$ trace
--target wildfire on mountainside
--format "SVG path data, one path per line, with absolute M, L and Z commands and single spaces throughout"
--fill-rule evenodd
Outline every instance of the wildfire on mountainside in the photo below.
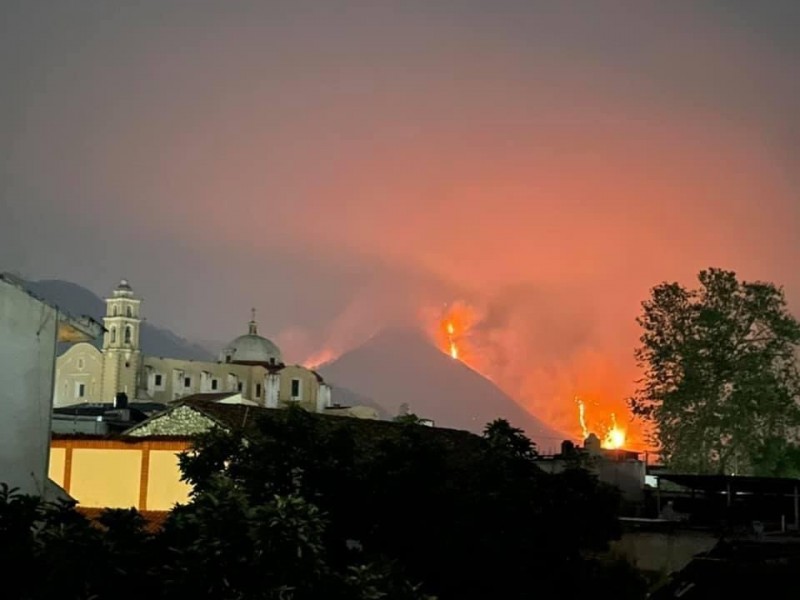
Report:
M 622 449 L 626 442 L 626 431 L 618 425 L 615 413 L 611 411 L 610 416 L 610 424 L 606 425 L 600 424 L 603 429 L 601 440 L 602 447 L 608 449 Z M 586 412 L 586 403 L 580 398 L 576 397 L 575 400 L 578 406 L 579 423 L 581 428 L 583 439 L 586 439 L 590 433 L 587 423 Z
M 448 321 L 445 326 L 448 339 L 448 347 L 450 356 L 454 359 L 458 359 L 459 357 L 458 347 L 454 338 L 455 332 L 455 328 L 452 322 Z
M 432 317 L 435 327 L 429 331 L 434 342 L 439 349 L 453 359 L 461 361 L 488 379 L 496 382 L 501 388 L 519 401 L 526 398 L 514 384 L 509 384 L 501 361 L 497 360 L 497 342 L 509 340 L 509 336 L 499 337 L 482 327 L 482 310 L 461 300 L 446 304 L 439 312 L 427 312 L 428 317 Z M 585 371 L 581 371 L 578 378 L 560 380 L 558 384 L 567 389 L 578 387 L 595 390 L 588 401 L 581 398 L 575 398 L 578 408 L 578 418 L 582 442 L 592 431 L 600 438 L 602 447 L 608 449 L 618 449 L 635 444 L 638 437 L 636 429 L 630 431 L 616 419 L 623 407 L 622 403 L 603 400 L 609 394 L 617 394 L 613 379 L 610 384 L 605 378 L 614 374 L 593 369 L 591 362 Z M 561 411 L 553 403 L 548 406 L 555 419 L 551 419 L 552 425 L 566 432 L 572 429 L 568 424 L 571 418 L 566 404 Z M 534 373 L 541 374 L 540 365 L 530 365 Z M 556 395 L 562 398 L 563 390 Z M 542 412 L 537 412 L 538 416 L 542 417 Z M 598 418 L 598 414 L 606 416 Z
M 463 302 L 456 302 L 445 306 L 438 317 L 438 327 L 434 334 L 436 345 L 452 358 L 470 364 L 467 348 L 470 331 L 476 319 L 472 309 Z

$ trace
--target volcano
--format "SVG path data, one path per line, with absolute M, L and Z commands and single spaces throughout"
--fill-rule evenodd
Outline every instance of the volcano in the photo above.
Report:
M 542 451 L 554 450 L 566 436 L 552 429 L 526 411 L 492 382 L 460 361 L 454 359 L 437 349 L 422 333 L 412 329 L 388 329 L 378 334 L 359 347 L 320 367 L 319 372 L 333 387 L 333 401 L 342 401 L 336 391 L 343 388 L 360 396 L 369 398 L 382 407 L 391 415 L 397 415 L 402 404 L 407 404 L 410 412 L 420 417 L 432 419 L 436 426 L 481 432 L 486 424 L 498 418 L 506 419 L 513 426 L 523 429 Z

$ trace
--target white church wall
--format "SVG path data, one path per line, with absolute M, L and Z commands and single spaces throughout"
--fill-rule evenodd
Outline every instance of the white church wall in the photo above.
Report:
M 103 354 L 89 343 L 80 343 L 71 347 L 56 360 L 56 382 L 54 390 L 54 406 L 59 407 L 81 403 L 102 402 Z

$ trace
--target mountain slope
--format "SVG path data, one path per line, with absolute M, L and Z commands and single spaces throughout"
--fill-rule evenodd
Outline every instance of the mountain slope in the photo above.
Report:
M 48 302 L 57 306 L 75 316 L 87 315 L 102 323 L 102 318 L 105 313 L 105 302 L 89 290 L 71 282 L 60 280 L 25 281 L 25 287 L 32 293 Z M 158 356 L 191 360 L 213 360 L 214 358 L 207 350 L 176 335 L 167 329 L 158 327 L 143 320 L 142 324 L 140 341 L 143 353 L 152 356 Z M 102 344 L 102 337 L 93 342 L 99 348 Z
M 493 383 L 461 362 L 452 359 L 437 349 L 418 331 L 393 328 L 380 333 L 361 346 L 318 369 L 324 378 L 335 387 L 341 386 L 357 394 L 371 398 L 389 411 L 392 415 L 396 415 L 401 404 L 407 403 L 411 412 L 421 417 L 433 419 L 437 426 L 464 429 L 479 433 L 487 423 L 497 418 L 505 418 L 514 426 L 522 428 L 544 450 L 555 449 L 565 436 L 547 426 L 523 409 Z

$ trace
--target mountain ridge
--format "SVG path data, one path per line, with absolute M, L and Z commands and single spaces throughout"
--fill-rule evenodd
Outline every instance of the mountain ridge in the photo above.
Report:
M 437 426 L 480 432 L 486 424 L 498 418 L 505 418 L 513 426 L 521 428 L 543 449 L 555 449 L 566 436 L 550 427 L 520 406 L 494 383 L 461 361 L 455 360 L 435 347 L 420 331 L 413 329 L 391 328 L 380 332 L 355 349 L 318 368 L 323 377 L 334 386 L 341 386 L 361 396 L 369 398 L 385 408 L 392 414 L 397 414 L 401 404 L 407 404 L 411 413 L 433 420 Z
M 75 316 L 89 316 L 101 323 L 105 312 L 105 301 L 83 286 L 69 281 L 57 279 L 47 279 L 32 281 L 24 281 L 23 286 L 32 293 L 49 303 L 57 306 Z M 192 360 L 214 361 L 214 357 L 208 350 L 179 336 L 168 329 L 151 324 L 146 320 L 142 320 L 140 341 L 142 350 L 146 355 Z M 102 339 L 99 338 L 90 343 L 98 348 L 102 347 Z M 59 347 L 59 353 L 66 349 Z

